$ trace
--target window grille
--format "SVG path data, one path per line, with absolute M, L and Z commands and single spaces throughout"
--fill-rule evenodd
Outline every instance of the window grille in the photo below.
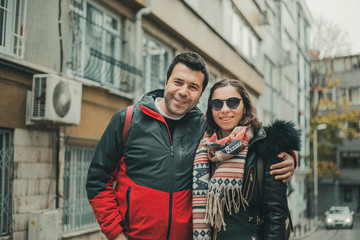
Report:
M 148 91 L 156 89 L 165 87 L 165 80 L 166 72 L 172 58 L 172 53 L 170 49 L 166 46 L 158 41 L 152 38 L 148 35 L 145 35 L 144 40 L 144 82 L 145 82 L 144 87 L 144 92 L 148 92 Z
M 12 220 L 11 218 L 12 214 L 11 201 L 11 191 L 10 193 L 11 185 L 11 180 L 10 176 L 11 170 L 12 148 L 12 131 L 6 130 L 0 128 L 0 236 L 7 235 L 11 233 L 11 224 Z
M 97 223 L 91 207 L 88 201 L 85 185 L 86 183 L 88 169 L 95 150 L 96 149 L 91 147 L 71 146 L 66 146 L 65 151 L 65 159 L 64 182 L 64 193 L 63 216 L 63 231 L 66 232 L 80 230 L 97 226 Z
M 67 63 L 67 67 L 70 72 L 75 75 L 84 78 L 100 83 L 103 87 L 119 90 L 126 93 L 132 93 L 134 90 L 136 77 L 142 75 L 141 69 L 136 68 L 136 59 L 127 42 L 124 38 L 120 36 L 121 27 L 121 23 L 120 19 L 101 8 L 87 1 L 73 1 L 70 16 L 71 20 L 70 33 L 70 58 Z
M 24 24 L 24 18 L 25 0 L 1 0 L 0 3 L 0 50 L 10 54 L 22 57 L 24 52 L 24 40 L 23 36 Z

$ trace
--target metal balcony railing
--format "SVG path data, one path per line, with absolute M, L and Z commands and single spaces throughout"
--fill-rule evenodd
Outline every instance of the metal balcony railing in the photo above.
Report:
M 73 15 L 73 24 L 71 32 L 73 37 L 70 46 L 70 61 L 67 62 L 67 68 L 71 71 L 73 75 L 97 82 L 102 86 L 128 93 L 132 93 L 135 88 L 135 78 L 142 75 L 142 70 L 136 66 L 136 60 L 133 52 L 125 40 L 120 36 L 118 31 L 116 31 L 110 26 L 104 25 L 100 25 L 83 16 L 74 12 Z

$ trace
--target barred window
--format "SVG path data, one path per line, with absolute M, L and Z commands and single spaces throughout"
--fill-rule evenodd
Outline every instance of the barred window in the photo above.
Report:
M 142 71 L 136 68 L 136 60 L 134 54 L 130 49 L 127 42 L 121 34 L 121 22 L 119 17 L 112 14 L 105 9 L 87 0 L 72 0 L 70 16 L 71 20 L 70 33 L 70 58 L 67 64 L 68 71 L 72 74 L 98 83 L 104 87 L 119 90 L 125 93 L 130 93 L 134 91 L 134 87 L 136 76 L 142 76 Z
M 24 18 L 25 0 L 1 0 L 0 3 L 0 50 L 9 54 L 14 55 L 21 57 L 23 56 L 24 40 L 23 36 L 24 24 Z
M 95 150 L 96 149 L 92 147 L 70 146 L 66 146 L 65 151 L 65 159 L 64 182 L 64 193 L 63 216 L 63 231 L 67 232 L 89 228 L 98 226 L 92 209 L 88 201 L 85 187 L 88 169 Z
M 3 129 L 0 128 L 0 236 L 4 236 L 11 233 L 11 224 L 12 220 L 11 218 L 12 214 L 11 201 L 11 185 L 10 187 L 11 182 L 10 175 L 11 171 L 12 149 L 12 131 Z

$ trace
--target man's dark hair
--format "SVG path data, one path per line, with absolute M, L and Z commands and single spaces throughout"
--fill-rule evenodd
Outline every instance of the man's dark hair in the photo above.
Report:
M 177 63 L 181 63 L 185 65 L 192 70 L 196 71 L 200 71 L 204 74 L 204 78 L 202 92 L 204 91 L 209 81 L 209 71 L 207 67 L 207 65 L 203 59 L 198 53 L 194 52 L 188 52 L 186 53 L 182 53 L 176 56 L 173 60 L 168 69 L 167 74 L 167 79 L 169 79 L 172 73 L 173 69 Z

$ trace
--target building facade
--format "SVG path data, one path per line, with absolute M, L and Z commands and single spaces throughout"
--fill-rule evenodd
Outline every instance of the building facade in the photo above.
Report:
M 209 85 L 222 78 L 233 78 L 243 80 L 258 110 L 260 118 L 269 123 L 277 117 L 293 121 L 304 130 L 304 146 L 307 146 L 306 43 L 305 30 L 308 25 L 306 5 L 300 0 L 285 1 L 239 0 L 208 0 L 205 8 L 202 0 L 103 0 L 36 1 L 20 0 L 0 2 L 0 138 L 1 206 L 0 239 L 106 239 L 100 232 L 86 196 L 85 185 L 87 170 L 96 145 L 112 116 L 118 110 L 138 101 L 146 91 L 164 87 L 166 68 L 176 54 L 187 51 L 197 51 L 208 64 L 211 75 Z M 307 147 L 299 153 L 299 166 L 293 181 L 294 192 L 290 197 L 290 201 L 296 200 L 295 194 L 305 199 L 302 174 L 306 169 Z M 293 220 L 296 224 L 306 217 L 302 208 L 297 212 L 292 208 Z M 208 91 L 205 91 L 198 105 L 204 112 L 207 103 Z M 283 50 L 284 32 L 290 36 L 289 47 Z M 294 32 L 294 26 L 301 34 Z
M 337 133 L 338 137 L 342 139 L 342 142 L 332 146 L 333 150 L 333 156 L 329 159 L 320 159 L 334 162 L 336 168 L 340 170 L 340 175 L 337 179 L 334 176 L 326 175 L 319 181 L 319 213 L 323 214 L 326 211 L 333 205 L 348 205 L 350 209 L 356 212 L 360 212 L 360 177 L 358 173 L 360 168 L 360 140 L 359 136 L 360 122 L 359 118 L 360 114 L 360 54 L 354 55 L 316 60 L 312 61 L 312 74 L 315 82 L 319 86 L 327 85 L 323 93 L 317 92 L 314 93 L 314 100 L 313 104 L 319 104 L 319 114 L 329 114 L 334 113 L 339 114 L 351 114 L 339 123 L 344 130 Z M 349 116 L 353 114 L 357 117 Z M 353 130 L 349 130 L 351 126 Z M 352 135 L 351 139 L 348 135 Z
M 264 11 L 267 14 L 262 18 L 258 27 L 264 37 L 262 43 L 262 70 L 264 74 L 265 86 L 264 93 L 259 96 L 258 113 L 259 117 L 263 122 L 268 123 L 273 121 L 278 118 L 295 122 L 301 131 L 302 141 L 302 148 L 298 155 L 299 156 L 298 167 L 291 182 L 289 200 L 293 223 L 295 227 L 294 235 L 298 237 L 305 233 L 312 227 L 308 219 L 310 216 L 308 212 L 307 176 L 310 172 L 309 158 L 310 152 L 310 143 L 309 139 L 310 131 L 310 107 L 309 84 L 310 80 L 309 71 L 310 60 L 308 56 L 307 33 L 311 23 L 312 18 L 308 8 L 304 1 L 263 1 Z

